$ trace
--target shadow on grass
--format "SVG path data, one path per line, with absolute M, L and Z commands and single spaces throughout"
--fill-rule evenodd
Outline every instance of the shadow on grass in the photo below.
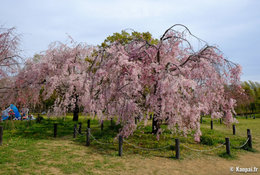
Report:
M 31 121 L 6 121 L 0 124 L 4 127 L 4 133 L 8 135 L 10 136 L 8 137 L 19 137 L 35 139 L 35 140 L 42 139 L 53 139 L 54 137 L 54 123 L 57 123 L 57 139 L 68 138 L 67 136 L 71 136 L 71 139 L 73 136 L 74 124 L 78 124 L 76 125 L 79 126 L 78 123 L 81 122 L 82 124 L 82 133 L 86 132 L 87 123 L 86 119 L 78 122 L 70 121 L 65 121 L 61 119 L 46 119 L 41 121 L 41 123 L 37 123 L 35 120 Z M 110 137 L 109 135 L 113 136 L 112 132 L 114 132 L 114 130 L 118 130 L 118 126 L 113 126 L 114 129 L 111 131 L 112 127 L 106 128 L 105 127 L 102 133 L 98 133 L 98 135 L 96 135 L 98 138 L 103 137 Z M 99 121 L 91 121 L 94 126 L 99 123 L 97 122 Z
M 234 160 L 238 158 L 237 155 L 231 154 L 230 155 L 225 152 L 221 152 L 223 153 L 219 153 L 218 156 L 222 158 L 224 158 L 228 160 Z
M 8 133 L 5 137 L 8 139 L 15 137 L 29 138 L 35 140 L 44 139 L 44 140 L 48 139 L 53 140 L 53 139 L 66 140 L 72 140 L 74 144 L 85 146 L 86 144 L 86 137 L 87 119 L 81 120 L 77 122 L 72 121 L 71 119 L 67 120 L 61 119 L 43 119 L 40 124 L 35 121 L 8 121 L 1 124 Z M 156 135 L 150 134 L 151 126 L 145 126 L 142 131 L 137 129 L 134 134 L 126 140 L 133 144 L 145 148 L 143 149 L 137 149 L 130 145 L 124 142 L 123 149 L 125 155 L 138 154 L 146 157 L 149 156 L 168 158 L 170 159 L 174 158 L 174 146 L 168 148 L 163 150 L 149 151 L 144 149 L 156 148 L 162 147 L 168 145 L 174 145 L 174 139 L 170 134 L 165 134 L 160 137 L 160 142 L 156 139 Z M 111 126 L 110 121 L 104 121 L 104 126 L 103 131 L 101 131 L 100 124 L 98 120 L 91 120 L 91 133 L 95 139 L 91 138 L 91 143 L 90 148 L 97 153 L 102 154 L 113 156 L 117 156 L 118 152 L 118 140 L 115 139 L 121 127 L 120 125 L 115 125 L 114 121 Z M 224 142 L 224 137 L 222 133 L 214 130 L 204 129 L 205 130 L 204 134 L 201 138 L 201 145 L 215 146 L 219 144 Z M 82 124 L 82 135 L 78 135 L 77 138 L 73 139 L 73 132 L 74 124 L 78 124 L 80 121 Z M 240 145 L 243 141 L 244 143 L 244 138 L 235 137 L 230 141 L 236 145 Z M 236 158 L 235 154 L 230 156 L 229 156 L 224 153 L 219 154 L 219 156 L 228 159 L 234 159 Z M 57 134 L 57 138 L 53 138 L 54 123 L 58 123 Z M 188 138 L 180 137 L 180 143 L 186 143 Z M 254 149 L 250 150 L 247 151 L 256 152 Z

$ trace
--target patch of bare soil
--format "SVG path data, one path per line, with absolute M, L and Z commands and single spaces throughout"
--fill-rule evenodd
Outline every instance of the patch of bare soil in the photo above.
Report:
M 186 160 L 173 160 L 162 158 L 154 158 L 140 159 L 140 157 L 135 157 L 137 158 L 131 157 L 123 158 L 123 162 L 126 170 L 121 172 L 120 174 L 134 174 L 138 175 L 149 174 L 164 174 L 162 175 L 171 174 L 177 174 L 184 175 L 182 174 L 195 175 L 224 175 L 233 174 L 235 173 L 230 171 L 230 167 L 234 167 L 234 171 L 236 167 L 246 168 L 255 167 L 260 168 L 260 153 L 254 153 L 248 152 L 248 153 L 241 155 L 238 159 L 234 160 L 228 160 L 219 157 L 209 158 L 204 157 L 200 159 Z M 260 173 L 260 170 L 257 172 Z

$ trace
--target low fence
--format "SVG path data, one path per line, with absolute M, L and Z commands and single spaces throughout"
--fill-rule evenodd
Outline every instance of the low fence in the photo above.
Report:
M 120 136 L 117 138 L 118 144 L 118 155 L 121 156 L 123 155 L 123 143 L 125 143 L 137 149 L 148 151 L 152 151 L 166 149 L 170 147 L 173 147 L 175 151 L 175 158 L 178 159 L 180 158 L 180 145 L 192 151 L 201 152 L 210 152 L 219 149 L 223 147 L 226 147 L 226 153 L 227 155 L 231 155 L 231 148 L 238 149 L 242 149 L 246 147 L 247 146 L 252 149 L 252 138 L 250 129 L 247 129 L 247 139 L 242 145 L 238 146 L 232 145 L 229 138 L 225 138 L 225 142 L 211 149 L 207 149 L 203 150 L 197 149 L 192 148 L 185 144 L 180 142 L 179 138 L 175 138 L 175 145 L 166 145 L 162 147 L 151 148 L 147 148 L 141 147 L 132 143 Z M 91 139 L 95 142 L 99 144 L 106 145 L 114 145 L 116 144 L 115 140 L 114 142 L 102 142 L 97 139 L 91 134 L 90 121 L 89 119 L 88 122 L 88 127 L 85 134 L 81 133 L 81 128 L 82 124 L 80 122 L 79 129 L 75 123 L 74 128 L 73 138 L 76 138 L 77 135 L 82 135 L 86 135 L 86 146 L 90 146 L 91 142 Z M 233 133 L 235 136 L 235 127 L 233 124 Z M 103 122 L 101 122 L 101 130 L 103 130 L 103 125 L 102 127 Z M 96 127 L 94 128 L 98 128 L 100 127 Z
M 175 158 L 178 159 L 180 158 L 180 145 L 192 151 L 201 152 L 208 152 L 213 151 L 217 149 L 219 149 L 225 146 L 226 148 L 226 154 L 231 155 L 230 147 L 231 149 L 231 147 L 235 149 L 242 149 L 246 147 L 246 146 L 252 149 L 252 138 L 250 129 L 247 129 L 247 140 L 242 145 L 238 146 L 232 145 L 229 138 L 225 138 L 225 142 L 211 149 L 201 150 L 192 148 L 185 144 L 180 142 L 179 138 L 175 138 L 175 144 L 170 145 L 166 145 L 162 147 L 152 148 L 147 148 L 141 147 L 132 143 L 125 139 L 120 135 L 117 139 L 118 143 L 118 155 L 121 156 L 123 155 L 123 144 L 124 142 L 129 145 L 137 149 L 149 151 L 160 150 L 170 148 L 168 147 L 173 147 L 175 151 Z M 97 139 L 92 135 L 90 125 L 90 120 L 88 120 L 87 123 L 87 128 L 85 133 L 82 133 L 82 123 L 78 123 L 80 127 L 77 127 L 77 124 L 74 124 L 73 133 L 73 138 L 76 138 L 78 134 L 79 135 L 86 135 L 86 146 L 90 146 L 91 142 L 91 138 L 94 142 L 104 145 L 115 144 L 117 143 L 115 141 L 111 142 L 102 142 Z M 57 137 L 58 128 L 58 124 L 54 122 L 53 135 L 55 137 Z M 0 145 L 2 145 L 3 139 L 3 126 L 0 126 Z M 235 135 L 236 132 L 235 125 L 233 125 L 233 134 Z M 101 132 L 103 129 L 103 122 L 101 122 L 101 127 L 100 125 Z M 111 127 L 113 121 L 111 119 Z

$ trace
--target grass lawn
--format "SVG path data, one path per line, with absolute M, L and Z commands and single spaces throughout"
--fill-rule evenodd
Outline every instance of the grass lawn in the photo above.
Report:
M 77 138 L 73 138 L 73 126 L 75 123 L 69 115 L 66 119 L 45 119 L 40 123 L 24 121 L 7 121 L 0 124 L 4 126 L 3 144 L 0 147 L 0 174 L 230 174 L 230 167 L 234 167 L 239 166 L 245 168 L 254 166 L 260 169 L 260 115 L 255 119 L 242 117 L 238 117 L 239 122 L 236 126 L 236 136 L 232 132 L 232 127 L 227 127 L 223 124 L 220 124 L 218 120 L 214 120 L 214 129 L 210 130 L 210 119 L 204 116 L 201 128 L 203 134 L 200 144 L 195 143 L 191 135 L 185 137 L 173 134 L 167 130 L 165 125 L 161 127 L 166 130 L 160 137 L 159 142 L 151 132 L 151 120 L 146 127 L 141 123 L 138 124 L 138 128 L 133 135 L 125 140 L 129 143 L 124 142 L 123 149 L 123 157 L 118 157 L 118 142 L 115 138 L 120 127 L 114 123 L 111 125 L 110 121 L 104 121 L 104 129 L 102 132 L 98 120 L 91 120 L 91 133 L 96 139 L 91 138 L 91 146 L 85 147 L 86 138 L 85 133 L 87 125 L 87 117 L 81 117 L 79 122 L 83 122 L 82 129 L 83 135 L 78 135 Z M 247 141 L 246 130 L 251 129 L 253 140 L 253 149 L 234 149 Z M 225 146 L 220 147 L 212 151 L 202 151 L 213 149 L 219 146 L 225 142 L 225 137 L 229 137 L 231 144 L 231 156 L 225 155 Z M 180 160 L 175 160 L 174 139 L 178 137 L 180 140 Z M 58 131 L 57 138 L 53 138 L 53 124 L 58 122 Z M 165 149 L 149 150 L 167 146 Z M 203 150 L 201 151 L 192 151 L 194 150 Z M 145 148 L 140 149 L 136 147 Z

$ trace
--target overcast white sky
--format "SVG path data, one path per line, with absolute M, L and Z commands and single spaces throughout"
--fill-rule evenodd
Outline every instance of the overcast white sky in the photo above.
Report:
M 153 36 L 157 38 L 161 36 L 165 30 L 174 24 L 179 23 L 186 25 L 192 33 L 206 41 L 210 44 L 219 46 L 224 53 L 226 57 L 234 62 L 239 63 L 243 68 L 242 80 L 251 80 L 260 82 L 260 0 L 172 0 L 127 0 L 123 1 L 115 0 L 48 0 L 0 0 L 0 24 L 4 24 L 5 27 L 16 27 L 18 33 L 22 34 L 21 47 L 24 57 L 32 57 L 34 54 L 47 49 L 48 45 L 54 41 L 60 41 L 64 42 L 68 40 L 67 33 L 77 41 L 95 45 L 99 44 L 109 35 L 127 28 L 131 28 L 141 32 L 149 31 Z

